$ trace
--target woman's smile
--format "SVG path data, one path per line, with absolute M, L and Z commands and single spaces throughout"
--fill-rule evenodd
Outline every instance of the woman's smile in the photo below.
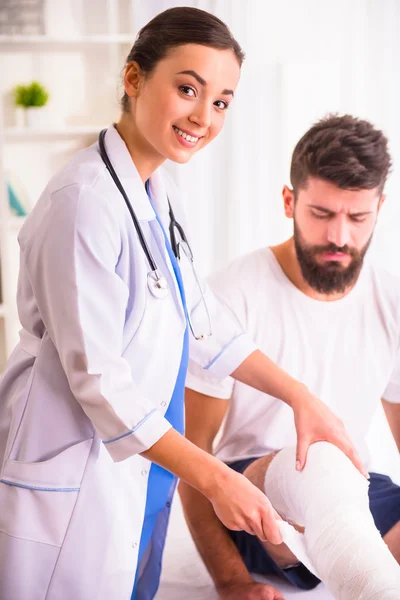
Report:
M 203 136 L 195 136 L 191 133 L 185 130 L 181 130 L 181 129 L 173 125 L 173 129 L 179 142 L 185 147 L 190 148 L 194 148 L 202 137 Z

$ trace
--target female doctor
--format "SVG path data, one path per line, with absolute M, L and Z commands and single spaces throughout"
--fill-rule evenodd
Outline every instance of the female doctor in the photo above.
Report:
M 183 391 L 190 342 L 192 359 L 220 378 L 231 375 L 285 401 L 293 408 L 298 437 L 298 460 L 302 468 L 309 444 L 323 438 L 336 444 L 363 470 L 340 421 L 302 385 L 288 376 L 259 351 L 197 279 L 185 233 L 186 225 L 175 187 L 160 167 L 167 158 L 183 164 L 219 134 L 238 82 L 243 53 L 224 24 L 214 16 L 193 8 L 175 8 L 160 14 L 142 29 L 128 57 L 124 78 L 123 112 L 120 121 L 102 134 L 98 143 L 76 155 L 49 183 L 19 234 L 21 261 L 17 302 L 21 324 L 20 341 L 9 361 L 0 386 L 0 598 L 10 600 L 121 600 L 154 598 L 157 588 L 169 510 L 177 475 L 206 495 L 222 522 L 231 529 L 242 529 L 278 544 L 281 540 L 275 513 L 265 496 L 242 477 L 183 438 Z

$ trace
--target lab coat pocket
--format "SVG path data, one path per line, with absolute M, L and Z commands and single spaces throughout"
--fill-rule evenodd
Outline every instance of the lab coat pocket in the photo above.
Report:
M 38 462 L 24 462 L 11 460 L 5 461 L 0 480 L 0 530 L 8 535 L 24 539 L 60 547 L 63 542 L 77 499 L 93 439 L 88 439 L 71 446 L 49 460 Z

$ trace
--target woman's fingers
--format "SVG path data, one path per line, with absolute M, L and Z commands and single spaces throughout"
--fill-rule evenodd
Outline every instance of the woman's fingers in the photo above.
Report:
M 274 544 L 279 544 L 283 543 L 282 536 L 278 525 L 278 521 L 282 519 L 280 517 L 275 511 L 270 504 L 270 509 L 266 515 L 262 519 L 262 526 L 264 537 L 264 541 L 268 541 Z
M 308 435 L 298 434 L 296 454 L 296 470 L 301 471 L 305 466 L 309 447 L 311 444 Z
M 255 535 L 262 541 L 268 541 L 274 544 L 279 544 L 283 542 L 280 530 L 278 524 L 278 520 L 281 520 L 280 516 L 274 510 L 267 497 L 264 496 L 263 500 L 264 500 L 263 504 L 259 509 L 254 516 L 251 517 L 251 521 L 246 526 L 246 531 L 250 532 Z
M 302 470 L 306 463 L 308 450 L 311 444 L 321 441 L 326 441 L 332 443 L 345 453 L 355 466 L 365 477 L 369 477 L 368 473 L 356 449 L 347 433 L 343 422 L 324 404 L 318 398 L 314 397 L 297 403 L 293 408 L 297 435 L 296 470 Z
M 282 543 L 281 533 L 277 522 L 280 518 L 265 495 L 244 476 L 231 471 L 223 487 L 219 487 L 216 494 L 209 498 L 213 504 L 215 512 L 224 525 L 231 530 L 242 530 L 263 540 L 278 544 Z
M 357 451 L 349 439 L 347 437 L 343 443 L 341 449 L 352 462 L 357 469 L 369 480 L 369 473 L 365 467 L 363 462 Z

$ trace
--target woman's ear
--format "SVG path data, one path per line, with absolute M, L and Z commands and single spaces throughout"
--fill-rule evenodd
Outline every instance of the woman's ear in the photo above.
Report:
M 124 85 L 125 91 L 129 98 L 137 98 L 140 94 L 142 83 L 144 77 L 141 69 L 138 63 L 133 61 L 126 65 L 124 76 Z

